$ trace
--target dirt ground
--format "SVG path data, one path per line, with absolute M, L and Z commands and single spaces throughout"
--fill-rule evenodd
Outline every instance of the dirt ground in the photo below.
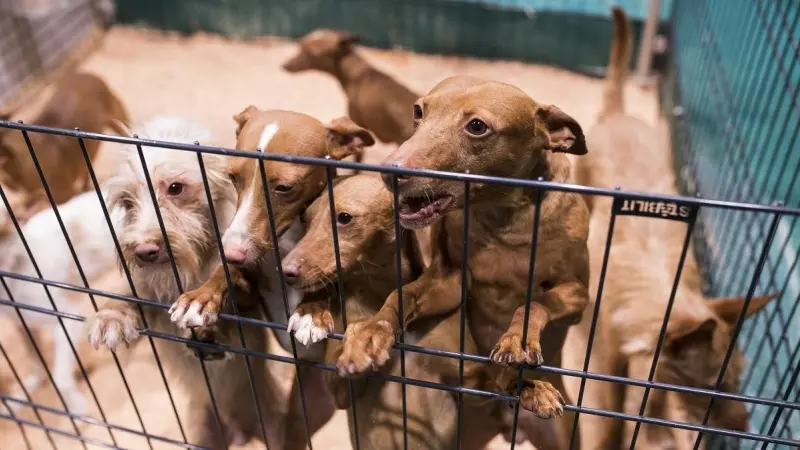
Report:
M 266 109 L 287 109 L 307 113 L 325 122 L 346 113 L 345 99 L 337 81 L 321 73 L 288 74 L 279 67 L 295 50 L 295 45 L 285 40 L 267 39 L 256 42 L 242 42 L 206 35 L 184 38 L 117 26 L 109 32 L 102 47 L 82 65 L 82 69 L 101 75 L 123 100 L 135 122 L 162 114 L 179 114 L 195 118 L 211 128 L 223 144 L 233 145 L 235 125 L 231 117 L 250 104 Z M 365 49 L 359 50 L 372 63 L 421 94 L 448 75 L 465 74 L 511 83 L 521 88 L 539 102 L 555 104 L 574 117 L 588 130 L 594 124 L 602 93 L 602 82 L 553 68 L 512 62 L 484 61 L 464 58 L 418 55 L 408 52 Z M 149 348 L 145 343 L 120 353 L 125 373 L 149 433 L 179 440 L 180 435 Z M 136 430 L 141 429 L 109 352 L 96 352 L 83 342 L 79 353 L 90 372 L 90 378 L 109 422 Z M 16 318 L 0 318 L 0 341 L 23 377 L 35 367 L 36 361 L 19 342 L 26 338 L 9 327 Z M 341 412 L 313 438 L 314 449 L 350 449 L 345 412 Z M 628 111 L 650 123 L 657 124 L 657 101 L 654 93 L 630 86 L 627 93 Z M 0 448 L 23 448 L 21 436 L 16 424 L 0 420 Z M 118 445 L 124 448 L 147 448 L 143 438 L 124 432 L 114 432 Z M 61 410 L 52 387 L 42 387 L 33 394 L 34 401 Z M 77 422 L 82 433 L 89 438 L 108 442 L 108 431 L 101 426 Z M 105 178 L 115 167 L 115 153 L 106 148 L 97 166 L 100 177 Z M 0 392 L 13 392 L 15 386 L 10 368 L 4 361 L 0 363 Z M 47 424 L 59 430 L 72 431 L 68 419 L 42 411 L 42 416 Z M 44 433 L 32 427 L 26 427 L 34 449 L 47 447 Z M 379 162 L 391 147 L 379 144 L 365 156 L 368 162 Z M 79 448 L 77 440 L 53 434 L 58 449 Z M 179 409 L 185 408 L 186 399 L 177 383 L 170 383 Z M 42 332 L 45 359 L 52 361 L 51 340 Z M 22 419 L 38 422 L 31 410 L 24 407 L 19 413 Z M 506 449 L 510 445 L 498 436 L 489 448 Z M 19 118 L 29 118 L 38 104 L 33 103 Z M 176 448 L 171 445 L 153 441 L 154 448 Z M 293 370 L 289 365 L 281 365 L 289 379 Z M 90 416 L 101 418 L 95 407 Z M 245 448 L 259 448 L 254 443 Z

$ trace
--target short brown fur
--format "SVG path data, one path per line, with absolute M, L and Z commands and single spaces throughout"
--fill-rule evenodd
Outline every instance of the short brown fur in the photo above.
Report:
M 386 298 L 397 286 L 393 197 L 378 177 L 372 174 L 362 174 L 337 180 L 334 193 L 341 272 L 345 289 L 344 302 L 349 325 L 345 341 L 327 340 L 326 364 L 336 364 L 341 374 L 348 375 L 352 366 L 360 373 L 365 367 L 355 367 L 361 360 L 352 356 L 363 351 L 364 342 L 353 338 L 352 331 L 379 311 Z M 329 199 L 324 194 L 307 210 L 309 229 L 304 237 L 284 261 L 284 272 L 294 280 L 294 284 L 309 291 L 308 298 L 298 308 L 299 314 L 310 314 L 315 324 L 331 333 L 335 327 L 342 330 L 342 317 L 335 288 L 337 268 L 334 250 Z M 394 383 L 368 378 L 351 379 L 355 389 L 359 444 L 366 449 L 393 449 L 403 447 L 402 412 L 401 398 Z M 455 449 L 457 445 L 455 433 L 457 409 L 453 397 L 447 392 L 410 386 L 406 387 L 407 403 L 408 449 Z M 458 352 L 459 313 L 451 312 L 442 316 L 416 322 L 407 328 L 406 341 L 418 345 Z M 481 449 L 499 430 L 499 426 L 483 409 L 466 407 L 464 421 L 478 425 L 465 428 L 462 448 Z M 402 229 L 401 258 L 403 281 L 414 281 L 422 271 L 421 258 L 414 242 L 414 233 Z M 434 374 L 440 372 L 441 358 L 406 353 L 406 376 L 437 382 L 444 381 Z M 348 381 L 333 372 L 326 372 L 326 378 L 340 408 L 350 407 Z M 390 354 L 388 348 L 373 361 L 375 368 L 387 365 L 386 372 L 400 377 L 399 354 Z M 355 431 L 349 414 L 352 436 Z
M 647 380 L 687 230 L 686 224 L 669 220 L 619 216 L 616 219 L 589 371 Z M 623 90 L 630 57 L 631 35 L 629 22 L 621 8 L 614 8 L 615 34 L 611 55 L 606 101 L 598 124 L 588 136 L 593 153 L 577 162 L 580 184 L 611 188 L 617 184 L 632 191 L 656 191 L 663 194 L 678 194 L 668 149 L 658 144 L 658 132 L 643 122 L 624 113 Z M 730 341 L 732 329 L 743 306 L 744 298 L 708 300 L 702 295 L 698 268 L 691 247 L 687 253 L 655 379 L 661 382 L 707 388 L 714 385 Z M 620 421 L 585 414 L 581 419 L 583 448 L 628 448 L 635 422 L 625 422 L 623 433 Z M 589 380 L 586 386 L 584 404 L 589 407 L 620 411 L 637 415 L 643 398 L 643 389 L 631 385 L 617 390 L 609 384 Z M 649 417 L 680 420 L 676 404 L 684 408 L 690 422 L 699 423 L 708 404 L 708 398 L 653 390 L 645 413 Z M 605 196 L 592 199 L 589 245 L 593 277 L 592 292 L 597 292 L 610 218 L 611 200 Z M 711 417 L 711 425 L 743 431 L 747 429 L 747 414 L 742 403 L 717 399 Z M 643 424 L 636 448 L 663 448 L 667 444 L 679 449 L 693 448 L 694 438 L 682 443 L 673 437 L 674 430 Z M 565 352 L 570 367 L 582 369 L 592 317 L 586 314 L 582 323 L 570 330 Z M 722 391 L 738 394 L 738 381 L 743 369 L 743 355 L 737 349 L 724 378 Z M 764 307 L 772 296 L 753 297 L 747 315 L 753 314 Z M 579 388 L 579 379 L 571 379 L 568 386 L 575 396 Z
M 300 39 L 300 51 L 283 65 L 284 69 L 291 72 L 298 72 L 308 70 L 319 70 L 330 74 L 339 80 L 348 100 L 348 114 L 354 122 L 374 132 L 381 142 L 401 144 L 414 133 L 414 123 L 411 114 L 412 106 L 419 96 L 389 76 L 377 70 L 355 52 L 354 47 L 359 40 L 358 36 L 334 30 L 318 29 Z
M 93 74 L 77 73 L 66 76 L 55 87 L 55 92 L 31 124 L 70 129 L 77 127 L 86 132 L 101 133 L 109 129 L 123 136 L 129 123 L 128 114 L 119 99 L 103 80 Z M 78 141 L 73 138 L 29 131 L 28 135 L 56 204 L 60 204 L 91 187 L 89 173 Z M 0 129 L 0 183 L 13 189 L 26 193 L 26 209 L 15 213 L 23 220 L 50 205 L 22 133 L 7 129 Z M 100 141 L 86 139 L 84 143 L 91 161 L 98 152 Z
M 588 299 L 588 257 L 586 248 L 588 213 L 582 200 L 576 195 L 553 191 L 542 194 L 536 265 L 527 343 L 521 343 L 536 194 L 517 188 L 472 183 L 470 191 L 469 244 L 467 288 L 467 309 L 470 335 L 475 338 L 476 350 L 499 364 L 542 363 L 546 354 L 548 363 L 559 367 L 561 348 L 569 325 L 579 322 Z M 567 182 L 571 175 L 567 157 L 554 152 L 567 152 L 580 155 L 587 152 L 580 125 L 556 107 L 538 104 L 514 86 L 467 77 L 453 77 L 442 81 L 416 103 L 417 129 L 414 135 L 387 158 L 383 164 L 478 174 Z M 435 246 L 431 263 L 419 279 L 403 287 L 405 322 L 451 311 L 460 306 L 461 272 L 465 196 L 462 182 L 405 177 L 399 180 L 400 218 L 403 227 L 416 229 L 432 224 Z M 365 360 L 379 355 L 394 341 L 398 320 L 398 297 L 393 293 L 378 314 L 356 330 L 347 332 L 354 339 L 369 339 L 372 343 L 358 357 Z M 527 380 L 521 395 L 522 406 L 544 419 L 562 414 L 561 376 L 536 374 L 548 382 Z M 527 435 L 539 448 L 560 448 L 568 445 L 569 425 L 558 422 L 548 424 L 562 427 L 557 432 L 545 433 L 527 426 L 532 422 L 521 420 Z M 502 391 L 514 393 L 516 371 L 493 366 L 488 368 Z M 487 375 L 479 365 L 465 365 L 465 384 L 473 388 Z M 457 380 L 457 363 L 452 365 L 447 376 Z

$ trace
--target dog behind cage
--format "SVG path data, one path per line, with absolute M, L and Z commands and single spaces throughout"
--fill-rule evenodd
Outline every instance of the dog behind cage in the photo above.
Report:
M 4 204 L 3 303 L 21 338 L 1 341 L 7 367 L 3 417 L 19 431 L 19 446 L 36 447 L 47 439 L 57 448 L 83 444 L 128 448 L 160 445 L 208 448 L 238 446 L 253 441 L 268 447 L 379 448 L 453 448 L 499 444 L 514 447 L 531 440 L 539 448 L 611 447 L 595 424 L 614 421 L 622 430 L 621 447 L 734 445 L 710 441 L 710 436 L 733 438 L 742 446 L 797 446 L 792 431 L 796 371 L 790 330 L 793 269 L 791 247 L 796 208 L 676 196 L 670 176 L 663 176 L 671 157 L 665 149 L 616 159 L 604 155 L 566 110 L 528 102 L 526 93 L 471 78 L 453 78 L 431 88 L 408 109 L 419 130 L 378 165 L 357 166 L 339 159 L 373 151 L 373 134 L 348 118 L 324 123 L 308 115 L 247 107 L 229 124 L 237 145 L 216 141 L 206 127 L 188 119 L 164 117 L 121 128 L 117 137 L 90 130 L 2 122 L 3 131 L 20 137 L 16 154 L 29 158 L 43 209 L 31 208 L 26 194 L 0 184 Z M 752 223 L 735 282 L 716 294 L 736 296 L 708 301 L 701 295 L 692 241 L 697 235 L 696 223 L 721 217 Z M 75 158 L 89 172 L 82 193 L 59 203 L 57 182 L 48 179 L 38 136 L 60 137 L 74 144 Z M 607 330 L 601 310 L 638 279 L 644 293 L 631 300 L 652 306 L 649 322 L 637 311 L 616 311 L 610 321 L 628 328 L 647 323 L 652 328 L 622 342 L 628 371 L 599 370 L 591 363 L 619 361 L 606 353 L 623 332 Z M 532 142 L 484 147 L 484 135 L 507 139 L 496 123 L 506 118 L 496 105 L 511 109 L 529 105 L 541 121 L 518 125 Z M 767 394 L 768 378 L 755 376 L 734 345 L 738 337 L 742 348 L 788 352 L 789 365 L 771 369 L 775 394 Z M 459 95 L 468 96 L 488 110 L 463 125 L 470 143 L 453 146 L 453 131 L 441 111 L 460 107 Z M 569 239 L 587 239 L 591 284 L 584 280 L 580 258 L 564 262 L 549 244 L 561 241 L 563 221 L 575 228 Z M 592 158 L 623 164 L 634 173 L 591 182 L 572 178 Z M 114 177 L 99 176 L 88 147 L 96 139 L 121 150 Z M 497 337 L 483 331 L 507 306 L 485 288 L 488 279 L 519 295 Z M 575 364 L 569 365 L 552 330 L 575 330 L 582 325 L 590 332 L 583 347 L 564 341 L 563 350 L 578 353 Z M 580 317 L 558 316 L 557 301 L 586 291 L 591 301 Z M 350 429 L 344 445 L 312 440 L 340 416 Z M 544 272 L 558 265 L 558 274 L 577 272 L 560 299 L 549 293 L 564 280 Z M 579 205 L 578 196 L 593 197 L 591 213 L 552 214 L 568 205 Z M 732 246 L 731 231 L 712 227 L 719 235 L 704 236 L 721 252 Z M 625 405 L 592 403 L 592 395 L 624 390 Z M 424 250 L 414 238 L 416 227 L 432 224 L 432 249 Z M 636 239 L 647 240 L 647 253 L 628 258 L 628 268 L 618 262 Z M 493 246 L 512 241 L 515 252 L 487 258 L 486 235 Z M 518 223 L 508 199 L 533 205 Z M 693 310 L 682 309 L 688 283 L 697 294 Z M 536 147 L 536 151 L 504 161 L 504 152 Z M 234 227 L 247 251 L 231 251 Z M 54 344 L 52 353 L 37 328 L 50 329 Z M 757 320 L 772 327 L 759 342 Z M 478 308 L 486 299 L 499 301 L 489 312 Z M 359 176 L 340 176 L 339 169 L 361 169 Z M 476 149 L 493 156 L 474 164 Z M 674 258 L 662 267 L 654 261 L 668 254 Z M 559 153 L 574 152 L 574 166 Z

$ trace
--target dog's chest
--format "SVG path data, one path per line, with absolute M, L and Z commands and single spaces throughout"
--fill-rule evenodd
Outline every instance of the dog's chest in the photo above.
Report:
M 498 229 L 490 224 L 483 224 L 478 217 L 470 223 L 467 264 L 469 277 L 467 305 L 471 329 L 479 347 L 491 349 L 508 327 L 514 311 L 525 303 L 528 288 L 533 236 L 533 217 L 531 212 L 529 220 L 518 220 L 512 225 Z M 539 296 L 545 290 L 542 286 L 554 277 L 554 268 L 562 266 L 560 261 L 556 262 L 558 240 L 553 238 L 554 228 L 543 222 L 538 235 L 533 280 L 531 284 L 532 298 Z M 448 253 L 452 264 L 460 266 L 463 256 L 463 225 L 463 214 L 458 217 L 448 219 L 452 224 L 448 228 Z

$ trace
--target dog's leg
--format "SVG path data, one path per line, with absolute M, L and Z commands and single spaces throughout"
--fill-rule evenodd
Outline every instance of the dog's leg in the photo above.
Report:
M 171 320 L 181 328 L 204 327 L 212 326 L 217 323 L 219 313 L 229 288 L 223 266 L 219 266 L 208 280 L 197 289 L 184 293 L 171 307 L 169 311 Z M 235 288 L 245 294 L 237 296 L 237 306 L 242 309 L 253 305 L 241 304 L 247 302 L 238 302 L 239 297 L 250 298 L 251 285 L 246 279 L 242 271 L 234 266 L 228 266 L 228 273 Z
M 70 342 L 71 338 L 77 352 L 77 342 L 72 338 L 78 334 L 81 326 L 80 322 L 73 323 L 65 323 L 65 329 L 59 327 L 54 327 L 54 349 L 55 357 L 54 361 L 53 378 L 55 383 L 70 411 L 75 414 L 85 414 L 87 411 L 87 404 L 86 399 L 83 394 L 79 391 L 73 372 L 74 363 L 73 360 L 74 356 Z M 65 334 L 65 330 L 70 335 Z
M 377 314 L 363 321 L 350 323 L 345 333 L 343 352 L 337 363 L 337 367 L 343 375 L 358 375 L 371 368 L 378 368 L 386 364 L 390 358 L 389 351 L 394 344 L 399 330 L 400 307 L 397 291 L 393 291 Z M 435 316 L 453 311 L 460 306 L 461 272 L 446 269 L 439 255 L 418 279 L 402 287 L 404 325 L 423 318 Z

